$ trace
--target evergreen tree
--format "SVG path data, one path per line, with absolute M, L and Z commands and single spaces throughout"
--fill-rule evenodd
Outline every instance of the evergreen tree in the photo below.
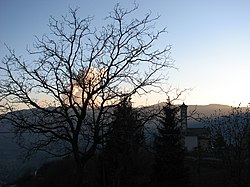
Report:
M 106 162 L 106 169 L 108 173 L 108 179 L 109 177 L 108 183 L 110 183 L 114 186 L 131 186 L 131 183 L 133 183 L 132 176 L 131 175 L 135 169 L 134 158 L 138 157 L 138 153 L 140 146 L 143 142 L 143 130 L 138 119 L 137 113 L 133 110 L 130 98 L 126 98 L 121 100 L 120 104 L 117 106 L 113 114 L 114 118 L 111 128 L 110 134 L 108 137 L 104 153 Z
M 188 185 L 187 170 L 184 165 L 184 151 L 182 143 L 181 134 L 181 128 L 178 124 L 178 116 L 179 108 L 173 105 L 169 102 L 163 108 L 163 113 L 160 117 L 159 122 L 160 120 L 160 125 L 158 128 L 158 134 L 155 138 L 154 146 L 155 150 L 155 160 L 154 173 L 153 178 L 154 186 L 163 187 L 167 186 L 172 187 L 183 187 Z

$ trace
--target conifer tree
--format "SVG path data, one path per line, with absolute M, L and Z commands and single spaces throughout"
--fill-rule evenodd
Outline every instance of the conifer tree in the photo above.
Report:
M 155 138 L 154 146 L 155 150 L 155 161 L 154 172 L 153 176 L 154 186 L 163 187 L 167 186 L 174 187 L 183 187 L 188 185 L 187 170 L 184 165 L 184 151 L 181 138 L 181 128 L 178 124 L 178 117 L 179 107 L 174 106 L 169 102 L 163 108 L 163 113 L 160 117 L 159 121 L 160 125 L 158 128 L 158 134 Z
M 140 146 L 143 142 L 143 133 L 142 128 L 138 119 L 137 118 L 137 113 L 133 110 L 131 100 L 130 98 L 122 99 L 120 103 L 116 108 L 113 115 L 114 117 L 111 130 L 107 140 L 106 146 L 104 151 L 106 163 L 106 167 L 108 174 L 108 179 L 109 177 L 108 183 L 112 183 L 113 186 L 120 186 L 120 184 L 127 186 L 133 183 L 131 174 L 134 169 L 133 159 L 137 156 Z

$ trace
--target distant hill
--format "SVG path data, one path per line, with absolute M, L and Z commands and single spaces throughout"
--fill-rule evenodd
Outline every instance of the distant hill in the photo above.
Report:
M 10 132 L 10 128 L 8 124 L 0 121 L 0 151 L 1 155 L 0 160 L 0 181 L 12 181 L 15 177 L 19 177 L 22 173 L 29 169 L 33 170 L 40 166 L 44 162 L 46 161 L 45 157 L 41 154 L 25 163 L 22 162 L 21 155 L 21 151 L 13 139 L 13 133 L 5 133 Z M 188 105 L 188 114 L 194 111 L 199 114 L 204 115 L 208 117 L 216 111 L 221 111 L 221 113 L 227 113 L 232 107 L 225 105 L 213 104 L 208 105 Z M 188 121 L 188 127 L 193 128 L 197 128 L 205 125 L 191 118 Z M 163 106 L 164 102 L 159 104 L 150 106 L 147 107 L 153 107 L 157 108 Z M 31 112 L 28 110 L 18 111 L 21 112 Z M 151 128 L 151 132 L 152 131 L 156 130 Z
M 189 112 L 195 110 L 197 110 L 197 112 L 203 114 L 207 116 L 211 116 L 210 115 L 215 113 L 216 112 L 222 111 L 220 112 L 222 113 L 226 113 L 231 110 L 232 107 L 227 105 L 214 104 L 211 104 L 207 105 L 192 105 L 188 106 L 188 110 Z
M 198 113 L 203 114 L 207 116 L 209 116 L 217 111 L 217 112 L 220 111 L 223 113 L 227 113 L 232 107 L 228 105 L 215 104 L 203 105 L 189 105 L 186 103 L 185 103 L 188 107 L 188 113 L 194 111 L 195 109 Z M 164 102 L 159 104 L 161 106 L 163 106 L 165 103 Z
M 187 111 L 188 113 L 188 127 L 191 128 L 199 128 L 204 127 L 204 125 L 200 120 L 200 118 L 209 117 L 213 114 L 227 114 L 232 108 L 231 106 L 227 105 L 216 104 L 202 105 L 188 105 L 185 103 L 188 107 Z M 165 105 L 166 103 L 162 102 L 164 103 L 160 103 L 157 105 L 153 105 L 154 107 L 161 106 L 161 107 Z M 244 109 L 246 108 L 242 107 L 244 111 Z

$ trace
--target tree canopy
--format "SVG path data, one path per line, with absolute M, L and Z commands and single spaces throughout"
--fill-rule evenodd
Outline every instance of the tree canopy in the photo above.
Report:
M 1 117 L 9 121 L 18 135 L 23 138 L 22 144 L 30 153 L 40 150 L 45 151 L 55 156 L 73 155 L 77 166 L 78 176 L 82 175 L 84 166 L 94 153 L 103 140 L 106 133 L 101 133 L 110 123 L 110 115 L 114 106 L 118 104 L 121 97 L 147 93 L 151 91 L 163 91 L 160 83 L 166 79 L 163 73 L 173 66 L 170 56 L 170 45 L 160 49 L 155 44 L 166 31 L 166 29 L 157 30 L 154 26 L 159 17 L 153 17 L 150 13 L 141 18 L 131 18 L 138 8 L 137 4 L 130 10 L 116 5 L 106 18 L 109 23 L 98 30 L 91 27 L 92 17 L 78 18 L 78 9 L 70 9 L 69 14 L 58 19 L 51 17 L 49 24 L 50 33 L 35 38 L 33 48 L 28 51 L 32 61 L 24 59 L 9 48 L 9 53 L 2 61 L 0 67 L 1 74 L 0 87 L 0 104 Z M 23 106 L 31 110 L 15 112 Z M 29 141 L 25 141 L 24 133 L 30 133 Z

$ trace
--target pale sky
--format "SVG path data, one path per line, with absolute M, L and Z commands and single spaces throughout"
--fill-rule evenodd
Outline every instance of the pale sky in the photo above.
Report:
M 161 15 L 157 26 L 162 27 L 167 27 L 168 33 L 165 37 L 166 41 L 159 41 L 159 46 L 168 44 L 172 45 L 172 52 L 171 56 L 175 61 L 175 65 L 179 70 L 170 70 L 169 75 L 169 84 L 180 89 L 193 88 L 189 93 L 182 97 L 183 101 L 188 105 L 195 104 L 224 104 L 236 106 L 240 103 L 245 107 L 250 101 L 250 0 L 143 0 L 137 0 L 139 7 L 138 14 L 144 14 L 151 10 L 153 15 Z M 50 15 L 58 18 L 68 12 L 68 7 L 80 7 L 80 16 L 84 17 L 89 16 L 95 16 L 95 24 L 100 25 L 102 20 L 108 13 L 116 3 L 120 2 L 121 6 L 127 8 L 131 8 L 134 0 L 64 0 L 0 0 L 0 60 L 7 52 L 3 44 L 5 43 L 16 50 L 17 54 L 23 55 L 27 45 L 32 46 L 34 39 L 34 35 L 41 36 L 48 31 L 47 23 Z M 151 104 L 167 100 L 165 96 L 160 95 L 156 96 L 151 96 L 146 100 L 144 97 L 142 104 Z

